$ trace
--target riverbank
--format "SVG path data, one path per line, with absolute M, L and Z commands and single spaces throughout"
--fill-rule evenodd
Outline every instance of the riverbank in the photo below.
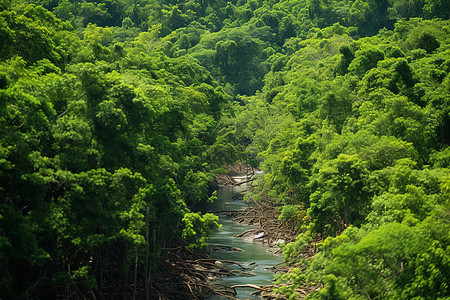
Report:
M 250 196 L 248 201 L 251 201 L 251 206 L 242 211 L 237 212 L 234 219 L 236 222 L 255 226 L 255 228 L 240 234 L 239 237 L 266 245 L 270 251 L 278 254 L 282 254 L 280 245 L 289 243 L 295 240 L 295 239 L 300 232 L 279 219 L 281 212 L 277 209 L 276 200 L 269 197 L 262 197 L 261 201 L 256 201 Z
M 209 254 L 196 253 L 190 250 L 187 245 L 166 249 L 161 258 L 159 266 L 152 278 L 151 286 L 154 295 L 158 295 L 160 299 L 207 299 L 215 297 L 219 299 L 238 299 L 244 295 L 250 297 L 255 290 L 259 293 L 266 290 L 265 286 L 271 283 L 273 276 L 273 265 L 278 264 L 283 260 L 279 255 L 277 259 L 271 258 L 271 254 L 266 252 L 267 248 L 276 253 L 281 254 L 280 248 L 274 251 L 275 247 L 267 247 L 263 239 L 256 241 L 252 244 L 250 237 L 244 237 L 247 241 L 243 247 L 241 239 L 233 236 L 238 236 L 251 230 L 260 230 L 258 226 L 249 223 L 232 221 L 240 212 L 252 209 L 242 202 L 242 194 L 249 188 L 245 185 L 252 181 L 255 175 L 259 170 L 238 163 L 225 167 L 228 173 L 217 176 L 215 184 L 223 188 L 229 187 L 234 190 L 228 195 L 223 207 L 220 208 L 221 212 L 215 212 L 231 216 L 225 221 L 221 219 L 221 223 L 231 223 L 236 224 L 233 232 L 229 237 L 236 243 L 236 247 L 223 245 L 212 237 L 209 242 L 214 251 Z M 241 247 L 246 249 L 244 256 L 250 255 L 251 262 L 239 264 L 240 259 L 233 256 L 239 254 Z M 225 252 L 229 255 L 223 257 L 217 256 L 217 252 Z M 257 256 L 252 248 L 259 248 Z M 220 278 L 226 282 L 218 284 Z M 245 282 L 240 278 L 245 276 Z M 219 191 L 219 198 L 223 197 Z M 261 280 L 261 276 L 268 279 Z M 271 275 L 260 275 L 266 273 Z
M 266 251 L 279 255 L 283 254 L 280 246 L 295 241 L 296 237 L 301 233 L 293 224 L 285 220 L 280 220 L 281 211 L 274 198 L 269 197 L 266 195 L 259 195 L 259 199 L 255 200 L 249 192 L 252 189 L 251 184 L 256 174 L 262 172 L 247 166 L 231 166 L 231 171 L 219 178 L 223 186 L 229 186 L 240 187 L 242 191 L 232 195 L 233 203 L 245 199 L 245 206 L 238 209 L 224 209 L 215 212 L 223 215 L 232 216 L 233 222 L 252 226 L 248 229 L 234 236 L 243 239 L 250 243 L 259 244 L 266 248 Z M 261 285 L 247 284 L 242 285 L 249 289 L 253 289 L 251 295 L 257 295 L 264 299 L 288 299 L 284 296 L 273 292 L 274 289 L 285 287 L 289 283 L 277 284 L 272 283 L 270 284 Z M 305 269 L 303 265 L 286 265 L 282 262 L 270 268 L 273 273 L 280 274 L 288 273 L 295 268 Z M 307 259 L 313 257 L 318 250 L 313 241 L 305 249 L 302 255 Z M 306 286 L 298 290 L 300 299 L 304 299 L 315 287 Z M 245 188 L 240 184 L 245 180 Z
M 237 273 L 230 277 L 221 276 L 213 282 L 230 287 L 236 290 L 236 295 L 229 295 L 239 299 L 255 299 L 258 297 L 251 295 L 262 286 L 268 285 L 273 283 L 274 267 L 283 261 L 282 256 L 274 254 L 267 250 L 266 246 L 262 244 L 244 240 L 235 236 L 257 227 L 251 225 L 235 222 L 233 217 L 227 212 L 235 212 L 247 208 L 247 204 L 240 199 L 236 199 L 235 194 L 248 188 L 245 186 L 224 186 L 219 189 L 217 195 L 218 200 L 211 204 L 211 208 L 221 211 L 219 221 L 223 226 L 210 237 L 208 242 L 212 250 L 210 254 L 212 258 L 231 260 L 237 262 L 243 266 L 246 273 Z M 213 297 L 210 299 L 225 299 L 222 297 Z M 241 270 L 235 266 L 233 269 Z
M 175 248 L 169 249 L 162 255 L 160 263 L 150 283 L 151 292 L 150 296 L 163 300 L 180 299 L 214 299 L 214 295 L 222 299 L 239 299 L 234 297 L 237 293 L 235 284 L 228 285 L 217 283 L 217 278 L 239 278 L 239 276 L 259 276 L 251 271 L 255 268 L 251 266 L 245 266 L 231 257 L 228 259 L 221 259 L 212 255 L 198 253 L 191 250 L 186 246 L 180 246 Z M 235 251 L 231 250 L 230 253 Z
M 219 202 L 224 201 L 223 194 L 225 189 L 227 194 L 223 205 L 214 204 L 210 207 L 215 209 L 207 211 L 221 216 L 221 222 L 225 228 L 223 235 L 228 235 L 228 240 L 220 238 L 221 233 L 219 232 L 211 237 L 209 243 L 216 250 L 215 243 L 225 241 L 229 249 L 240 247 L 254 247 L 267 256 L 275 255 L 276 259 L 272 258 L 270 262 L 258 260 L 257 255 L 233 251 L 219 252 L 219 256 L 212 252 L 210 257 L 224 257 L 231 260 L 237 260 L 248 269 L 257 266 L 266 272 L 265 279 L 257 278 L 241 278 L 231 277 L 218 279 L 219 282 L 233 288 L 245 289 L 245 296 L 238 293 L 238 298 L 246 299 L 258 296 L 264 299 L 275 299 L 280 297 L 272 293 L 274 274 L 284 272 L 291 268 L 283 266 L 281 245 L 295 240 L 298 233 L 294 228 L 290 228 L 286 222 L 279 220 L 280 212 L 277 208 L 276 201 L 265 196 L 261 201 L 255 201 L 250 196 L 245 202 L 241 201 L 251 187 L 251 183 L 257 174 L 262 172 L 247 165 L 238 164 L 231 166 L 226 166 L 227 174 L 222 174 L 216 177 L 216 181 L 221 187 L 218 194 Z
M 244 210 L 235 212 L 234 221 L 240 223 L 251 225 L 255 227 L 236 236 L 255 243 L 259 243 L 265 246 L 268 250 L 278 255 L 282 255 L 282 250 L 280 246 L 294 241 L 301 232 L 285 221 L 280 220 L 281 211 L 277 208 L 276 200 L 265 195 L 261 195 L 261 200 L 256 202 L 252 197 L 248 197 L 248 201 L 252 204 Z M 271 284 L 255 287 L 257 290 L 254 294 L 260 295 L 264 299 L 288 299 L 287 297 L 273 292 L 274 289 L 283 287 L 289 285 L 289 283 Z M 273 267 L 272 271 L 277 274 L 284 274 L 290 272 L 295 268 L 305 269 L 303 264 L 287 265 L 283 263 Z M 308 259 L 313 257 L 317 252 L 317 248 L 312 241 L 304 250 L 302 254 L 304 258 Z M 305 286 L 297 291 L 299 294 L 299 299 L 303 299 L 314 290 L 314 287 Z
M 269 197 L 262 197 L 258 202 L 250 196 L 246 196 L 246 202 L 241 201 L 251 188 L 250 183 L 260 171 L 245 165 L 238 164 L 226 167 L 228 173 L 217 176 L 215 183 L 221 186 L 218 193 L 218 197 L 223 203 L 219 205 L 213 203 L 204 207 L 204 212 L 211 212 L 222 216 L 221 222 L 225 230 L 217 233 L 210 238 L 209 242 L 212 252 L 208 254 L 201 254 L 191 251 L 186 245 L 166 250 L 150 285 L 154 289 L 154 293 L 161 299 L 246 299 L 258 296 L 264 299 L 283 299 L 283 296 L 274 294 L 271 290 L 275 287 L 272 275 L 287 272 L 294 266 L 285 266 L 282 260 L 282 254 L 281 245 L 294 241 L 299 232 L 290 226 L 286 222 L 279 219 L 280 213 L 275 200 Z M 227 194 L 223 200 L 225 189 Z M 225 235 L 227 240 L 222 240 Z
M 282 252 L 279 246 L 294 241 L 300 232 L 286 222 L 279 219 L 281 212 L 277 207 L 276 200 L 265 195 L 262 195 L 261 200 L 257 201 L 249 194 L 246 201 L 248 206 L 243 209 L 237 210 L 229 210 L 216 211 L 216 213 L 226 214 L 234 216 L 234 221 L 244 224 L 256 226 L 253 228 L 237 236 L 241 238 L 266 245 L 272 252 L 279 254 Z M 243 199 L 245 194 L 251 189 L 251 183 L 255 178 L 256 174 L 261 173 L 261 171 L 248 165 L 239 162 L 234 165 L 224 166 L 228 173 L 217 175 L 215 181 L 218 186 L 237 186 L 246 185 L 247 188 L 233 196 L 233 200 Z

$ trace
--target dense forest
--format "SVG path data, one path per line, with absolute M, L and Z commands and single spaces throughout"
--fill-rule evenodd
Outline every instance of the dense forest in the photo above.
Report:
M 0 299 L 18 299 L 147 297 L 162 253 L 173 246 L 188 245 L 192 251 L 205 252 L 208 233 L 220 226 L 215 215 L 198 213 L 194 207 L 215 199 L 213 180 L 216 174 L 224 173 L 223 166 L 241 159 L 266 172 L 255 182 L 254 199 L 265 196 L 277 199 L 280 218 L 300 232 L 295 242 L 283 246 L 284 260 L 295 268 L 277 278 L 277 283 L 291 283 L 274 291 L 290 299 L 299 299 L 302 286 L 318 286 L 307 299 L 449 299 L 450 291 L 450 2 L 442 0 L 236 0 L 180 0 L 0 0 L 0 266 Z M 309 246 L 317 250 L 313 258 L 302 255 Z

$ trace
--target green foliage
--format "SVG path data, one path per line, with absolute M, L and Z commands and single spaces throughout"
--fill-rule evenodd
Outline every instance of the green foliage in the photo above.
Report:
M 299 292 L 295 291 L 295 288 L 301 286 L 305 283 L 306 277 L 302 272 L 300 268 L 295 268 L 288 274 L 280 275 L 276 277 L 276 281 L 279 285 L 279 283 L 284 283 L 288 280 L 290 282 L 290 286 L 284 286 L 274 289 L 275 292 L 280 293 L 285 295 L 290 299 L 298 299 L 299 295 L 300 295 Z
M 401 293 L 405 292 L 403 284 L 398 285 L 402 278 L 425 278 L 419 273 L 411 276 L 411 272 L 418 272 L 422 269 L 416 265 L 416 261 L 421 260 L 416 256 L 421 252 L 428 257 L 435 257 L 437 265 L 444 261 L 443 252 L 433 252 L 429 250 L 428 237 L 424 235 L 422 230 L 416 227 L 412 227 L 394 222 L 391 222 L 369 232 L 359 241 L 351 243 L 345 243 L 335 248 L 332 252 L 333 261 L 328 261 L 325 272 L 329 274 L 326 278 L 331 276 L 339 278 L 340 285 L 343 290 L 338 292 L 338 296 L 350 295 L 354 298 L 366 296 L 371 297 L 378 295 L 383 298 L 396 297 L 393 293 Z M 441 272 L 445 272 L 445 268 L 442 264 L 433 269 L 437 272 L 435 277 L 431 277 L 426 280 L 427 284 L 423 286 L 424 290 L 416 289 L 414 296 L 427 296 L 427 288 L 434 284 L 444 284 L 434 291 L 428 290 L 439 298 L 445 294 L 447 289 L 446 278 Z M 334 289 L 337 281 L 333 282 L 326 282 L 327 289 Z M 311 295 L 313 299 L 324 292 Z
M 318 292 L 311 295 L 312 296 L 307 298 L 311 299 L 334 299 L 339 300 L 348 299 L 350 298 L 347 293 L 345 293 L 340 285 L 336 276 L 332 274 L 328 274 L 330 275 L 325 276 L 323 280 L 324 288 L 322 289 Z
M 302 285 L 321 286 L 308 297 L 324 299 L 396 298 L 448 298 L 448 231 L 450 108 L 449 1 L 376 1 L 372 0 L 224 1 L 36 1 L 32 4 L 22 1 L 0 1 L 0 265 L 0 298 L 56 298 L 63 293 L 78 298 L 111 296 L 108 283 L 120 283 L 124 287 L 148 280 L 149 268 L 155 268 L 163 247 L 188 241 L 192 249 L 205 250 L 207 233 L 218 227 L 216 216 L 189 212 L 189 206 L 216 198 L 208 186 L 214 170 L 241 158 L 261 167 L 267 174 L 259 179 L 257 189 L 279 200 L 282 221 L 302 232 L 296 241 L 285 246 L 285 260 L 297 264 L 310 241 L 321 241 L 318 255 L 302 269 L 280 276 L 279 281 L 293 283 L 276 291 L 295 300 Z
M 448 124 L 445 96 L 448 70 L 446 66 L 448 40 L 443 33 L 449 21 L 427 21 L 414 19 L 397 23 L 393 31 L 383 30 L 376 36 L 359 39 L 349 37 L 350 29 L 340 31 L 339 26 L 311 31 L 308 39 L 298 40 L 296 45 L 286 43 L 283 54 L 275 53 L 267 60 L 275 65 L 266 75 L 263 90 L 254 96 L 241 98 L 245 108 L 237 109 L 235 136 L 248 144 L 246 151 L 258 159 L 266 175 L 258 181 L 257 190 L 279 200 L 281 213 L 280 218 L 301 232 L 296 241 L 283 247 L 286 263 L 304 265 L 280 277 L 278 283 L 290 283 L 274 291 L 292 299 L 299 297 L 297 290 L 306 286 L 318 286 L 307 299 L 415 298 L 431 298 L 442 299 L 448 297 L 447 259 L 448 246 L 445 217 L 436 217 L 448 211 L 448 164 L 447 160 L 448 139 L 441 129 Z M 333 13 L 322 1 L 311 1 L 310 12 L 315 18 L 333 18 Z M 304 259 L 305 251 L 319 240 L 319 251 L 310 262 Z M 388 6 L 386 1 L 373 7 L 382 12 Z M 396 13 L 406 14 L 399 2 L 395 4 Z M 360 33 L 371 29 L 360 27 Z M 361 6 L 368 17 L 367 7 Z M 431 268 L 423 267 L 428 262 Z
M 349 65 L 348 70 L 358 75 L 358 76 L 362 76 L 369 70 L 377 66 L 377 62 L 384 59 L 384 53 L 375 47 L 371 46 L 367 46 L 355 52 L 355 58 Z
M 306 235 L 308 234 L 301 234 L 297 236 L 295 241 L 287 244 L 282 247 L 283 251 L 284 259 L 287 262 L 296 262 L 301 255 L 301 254 L 305 249 L 308 245 L 310 238 Z M 289 278 L 289 275 L 286 275 L 285 278 Z
M 368 174 L 367 170 L 360 158 L 355 155 L 349 156 L 341 153 L 336 159 L 328 161 L 325 165 L 321 166 L 319 173 L 311 177 L 310 188 L 315 191 L 310 197 L 311 204 L 309 214 L 315 216 L 311 230 L 315 233 L 322 233 L 326 236 L 331 235 L 338 231 L 341 231 L 350 224 L 358 223 L 366 214 L 369 203 L 369 195 L 367 186 Z
M 281 213 L 279 217 L 279 220 L 285 221 L 289 224 L 294 226 L 297 230 L 300 229 L 303 224 L 307 221 L 307 217 L 306 212 L 303 208 L 303 205 L 284 205 L 282 208 Z
M 202 215 L 198 213 L 194 213 L 186 213 L 183 218 L 184 226 L 183 232 L 182 234 L 183 238 L 189 242 L 189 247 L 193 249 L 206 251 L 207 247 L 206 241 L 207 239 L 207 235 L 212 231 L 221 227 L 218 223 L 218 217 L 212 214 L 208 213 Z
M 54 8 L 57 14 L 79 26 L 93 22 L 77 32 L 84 40 L 77 37 L 69 24 L 61 21 L 44 8 L 29 4 L 12 4 L 0 13 L 1 42 L 0 59 L 0 146 L 0 253 L 2 266 L 0 298 L 59 297 L 61 289 L 75 297 L 95 296 L 106 297 L 112 292 L 104 283 L 121 282 L 124 289 L 135 280 L 145 280 L 150 268 L 156 268 L 163 245 L 189 242 L 198 250 L 205 249 L 207 234 L 219 226 L 215 216 L 190 213 L 187 206 L 213 198 L 209 185 L 212 175 L 208 166 L 215 164 L 204 153 L 211 153 L 217 137 L 216 128 L 229 99 L 203 66 L 185 57 L 167 57 L 162 50 L 159 34 L 162 26 L 154 25 L 137 36 L 129 19 L 123 24 L 127 32 L 101 26 L 115 18 L 112 2 L 71 4 L 63 1 Z M 190 47 L 189 36 L 185 35 L 177 45 L 184 50 Z M 126 41 L 114 44 L 115 39 Z M 231 158 L 220 163 L 230 163 Z

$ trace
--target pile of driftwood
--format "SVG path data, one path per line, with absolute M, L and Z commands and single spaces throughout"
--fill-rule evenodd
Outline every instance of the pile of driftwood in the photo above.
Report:
M 227 174 L 230 176 L 244 176 L 242 175 L 252 176 L 254 175 L 255 169 L 251 166 L 248 164 L 242 164 L 242 162 L 238 161 L 238 162 L 232 165 L 228 165 L 224 167 L 227 171 Z
M 246 231 L 237 236 L 266 244 L 270 247 L 276 247 L 281 244 L 286 244 L 295 240 L 300 232 L 299 232 L 290 226 L 284 221 L 279 220 L 280 212 L 277 208 L 275 199 L 267 197 L 263 197 L 261 201 L 255 201 L 250 195 L 249 200 L 253 202 L 251 206 L 244 210 L 236 213 L 234 221 L 247 224 L 256 225 L 255 227 Z
M 236 236 L 242 238 L 267 245 L 269 249 L 278 254 L 282 252 L 279 245 L 293 242 L 300 233 L 296 228 L 285 221 L 279 220 L 280 213 L 275 199 L 263 195 L 261 200 L 257 201 L 250 196 L 248 198 L 250 206 L 242 210 L 233 210 L 215 211 L 214 214 L 225 214 L 234 217 L 234 221 L 255 226 L 252 228 Z M 254 178 L 255 170 L 249 166 L 238 163 L 232 166 L 226 166 L 228 173 L 224 175 L 217 175 L 216 180 L 219 185 L 239 185 L 251 182 Z M 273 289 L 288 285 L 289 283 L 284 284 L 259 286 L 248 284 L 236 285 L 220 291 L 232 299 L 236 288 L 250 288 L 255 289 L 254 295 L 258 295 L 265 299 L 288 299 L 280 294 L 274 294 Z M 295 267 L 303 267 L 298 265 L 294 266 L 277 265 L 271 268 L 274 273 L 283 273 L 291 271 Z M 317 251 L 316 247 L 311 245 L 305 248 L 304 257 L 312 257 Z M 312 287 L 304 287 L 301 289 L 296 289 L 302 299 L 308 295 L 314 288 Z M 244 194 L 237 194 L 232 198 L 235 200 L 242 199 Z
M 247 271 L 244 266 L 235 261 L 213 259 L 206 255 L 200 255 L 183 246 L 167 250 L 156 272 L 152 277 L 150 299 L 203 299 L 212 295 L 218 295 L 233 299 L 236 294 L 235 288 L 222 285 L 213 282 L 214 278 L 221 276 L 240 276 L 245 275 L 252 276 L 256 275 Z
M 247 224 L 254 225 L 254 228 L 248 230 L 236 236 L 265 244 L 275 253 L 281 253 L 279 246 L 281 243 L 286 244 L 295 240 L 300 232 L 294 227 L 279 219 L 281 212 L 277 208 L 277 204 L 275 199 L 263 195 L 261 201 L 255 201 L 252 197 L 248 197 L 248 201 L 252 202 L 250 207 L 243 210 L 236 211 L 234 215 L 234 220 L 238 222 Z M 261 296 L 264 299 L 288 299 L 280 294 L 273 293 L 273 289 L 288 285 L 289 283 L 261 286 L 251 286 L 257 290 L 253 294 Z M 304 268 L 304 265 L 275 265 L 271 270 L 277 274 L 289 272 L 294 268 Z M 302 256 L 306 258 L 312 257 L 317 251 L 316 243 L 310 243 L 303 251 Z M 305 286 L 295 290 L 301 295 L 299 299 L 303 299 L 316 288 L 312 286 Z
M 229 165 L 224 167 L 228 172 L 225 174 L 219 174 L 215 176 L 216 184 L 220 186 L 231 185 L 242 185 L 252 181 L 254 179 L 255 169 L 246 163 L 245 165 L 239 162 L 233 165 Z
M 217 174 L 215 179 L 218 186 L 237 185 L 237 182 L 230 176 L 226 174 Z

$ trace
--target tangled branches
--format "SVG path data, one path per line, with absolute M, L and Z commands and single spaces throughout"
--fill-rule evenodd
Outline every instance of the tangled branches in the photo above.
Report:
M 256 225 L 257 227 L 246 231 L 238 236 L 244 238 L 249 239 L 266 244 L 270 247 L 276 248 L 281 243 L 285 244 L 294 241 L 299 232 L 293 228 L 289 227 L 284 221 L 279 221 L 280 211 L 276 209 L 276 204 L 275 200 L 265 196 L 261 201 L 257 202 L 250 198 L 254 203 L 254 205 L 242 211 L 238 211 L 235 216 L 235 221 L 241 223 Z
M 212 259 L 206 255 L 202 255 L 196 254 L 184 246 L 168 249 L 158 268 L 150 288 L 155 292 L 150 297 L 157 297 L 160 299 L 202 299 L 211 295 L 219 295 L 235 300 L 236 289 L 213 283 L 214 278 L 220 276 L 240 276 L 245 275 L 254 276 L 255 274 L 246 271 L 244 267 L 238 263 L 233 261 Z M 227 267 L 230 265 L 235 265 L 241 269 L 234 269 Z

